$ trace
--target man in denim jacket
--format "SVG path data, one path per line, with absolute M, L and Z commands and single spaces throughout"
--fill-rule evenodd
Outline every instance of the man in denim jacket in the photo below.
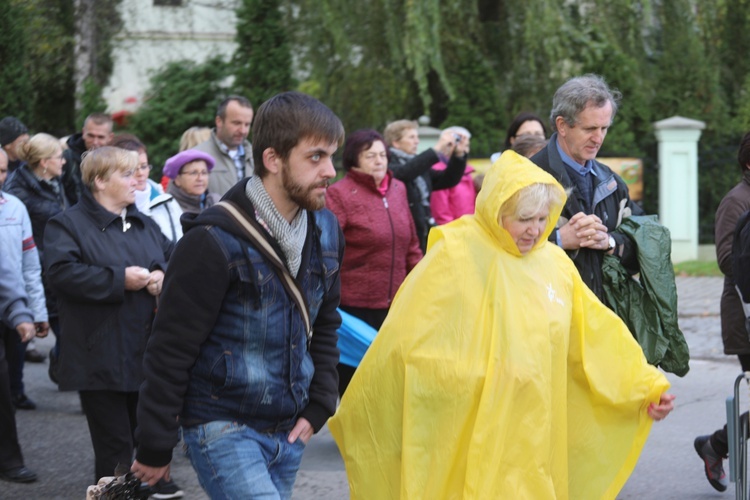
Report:
M 278 253 L 303 295 L 312 328 L 309 332 L 280 270 L 221 205 L 212 207 L 190 220 L 183 219 L 185 234 L 170 261 L 152 334 L 144 358 L 145 381 L 140 390 L 136 439 L 140 443 L 132 469 L 138 478 L 151 484 L 168 475 L 172 451 L 178 440 L 178 426 L 182 427 L 184 440 L 201 485 L 212 498 L 290 498 L 304 446 L 334 412 L 337 398 L 337 334 L 340 318 L 336 310 L 340 294 L 339 266 L 343 253 L 344 240 L 334 215 L 325 208 L 326 187 L 335 174 L 332 156 L 345 137 L 341 121 L 322 103 L 302 93 L 288 92 L 273 97 L 260 107 L 253 130 L 256 173 L 233 187 L 225 196 Z

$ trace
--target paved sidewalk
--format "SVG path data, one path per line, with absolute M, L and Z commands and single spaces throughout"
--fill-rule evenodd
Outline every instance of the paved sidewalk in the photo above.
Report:
M 692 441 L 695 435 L 709 433 L 724 422 L 723 399 L 730 393 L 733 380 L 740 370 L 735 358 L 723 356 L 719 322 L 719 300 L 723 280 L 719 278 L 677 278 L 680 324 L 690 347 L 692 359 L 690 373 L 682 379 L 670 376 L 677 399 L 677 408 L 667 420 L 655 426 L 635 471 L 619 498 L 625 499 L 658 498 L 731 498 L 733 489 L 721 495 L 711 489 L 704 477 L 701 464 L 692 448 Z M 27 465 L 41 475 L 39 482 L 27 485 L 17 485 L 0 481 L 0 498 L 55 499 L 82 499 L 87 485 L 93 481 L 93 455 L 87 428 L 76 394 L 62 393 L 47 379 L 46 364 L 27 364 L 26 377 L 27 393 L 40 407 L 35 411 L 18 411 L 17 418 L 21 442 Z M 330 434 L 325 429 L 312 439 L 305 454 L 293 496 L 294 500 L 332 499 L 348 499 L 348 489 L 343 464 Z M 172 476 L 183 488 L 187 499 L 206 499 L 188 461 L 180 452 L 176 450 Z M 52 345 L 51 338 L 37 342 L 45 353 Z

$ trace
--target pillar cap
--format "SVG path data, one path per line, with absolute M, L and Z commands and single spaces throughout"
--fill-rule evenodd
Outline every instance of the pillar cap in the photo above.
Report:
M 678 116 L 674 116 L 669 118 L 655 122 L 653 125 L 656 130 L 675 129 L 680 129 L 684 130 L 686 129 L 701 130 L 705 129 L 706 125 L 705 122 L 684 117 Z

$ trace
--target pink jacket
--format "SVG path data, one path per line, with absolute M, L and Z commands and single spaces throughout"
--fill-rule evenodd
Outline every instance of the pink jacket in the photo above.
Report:
M 471 174 L 475 169 L 468 164 L 459 183 L 454 187 L 440 190 L 436 190 L 431 193 L 430 204 L 432 214 L 437 224 L 440 225 L 445 224 L 466 214 L 473 214 L 475 210 L 475 200 L 477 195 Z M 444 170 L 447 164 L 441 161 L 433 165 L 431 169 L 440 170 Z
M 337 217 L 344 234 L 346 244 L 341 271 L 341 304 L 345 306 L 375 309 L 386 309 L 409 271 L 418 263 L 422 256 L 406 195 L 406 186 L 387 172 L 389 185 L 384 197 L 378 191 L 372 176 L 352 170 L 328 189 L 326 205 Z

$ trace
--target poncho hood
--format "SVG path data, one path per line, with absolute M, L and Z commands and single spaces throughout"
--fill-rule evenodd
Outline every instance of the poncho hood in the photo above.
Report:
M 509 233 L 503 228 L 498 219 L 498 215 L 503 204 L 521 189 L 536 183 L 551 184 L 561 192 L 561 203 L 549 207 L 550 212 L 545 230 L 532 250 L 533 251 L 545 244 L 548 237 L 554 228 L 565 202 L 564 188 L 549 174 L 538 167 L 526 158 L 512 151 L 507 151 L 494 163 L 487 173 L 477 199 L 474 221 L 506 252 L 521 257 L 522 255 Z M 431 234 L 429 247 L 440 236 Z

